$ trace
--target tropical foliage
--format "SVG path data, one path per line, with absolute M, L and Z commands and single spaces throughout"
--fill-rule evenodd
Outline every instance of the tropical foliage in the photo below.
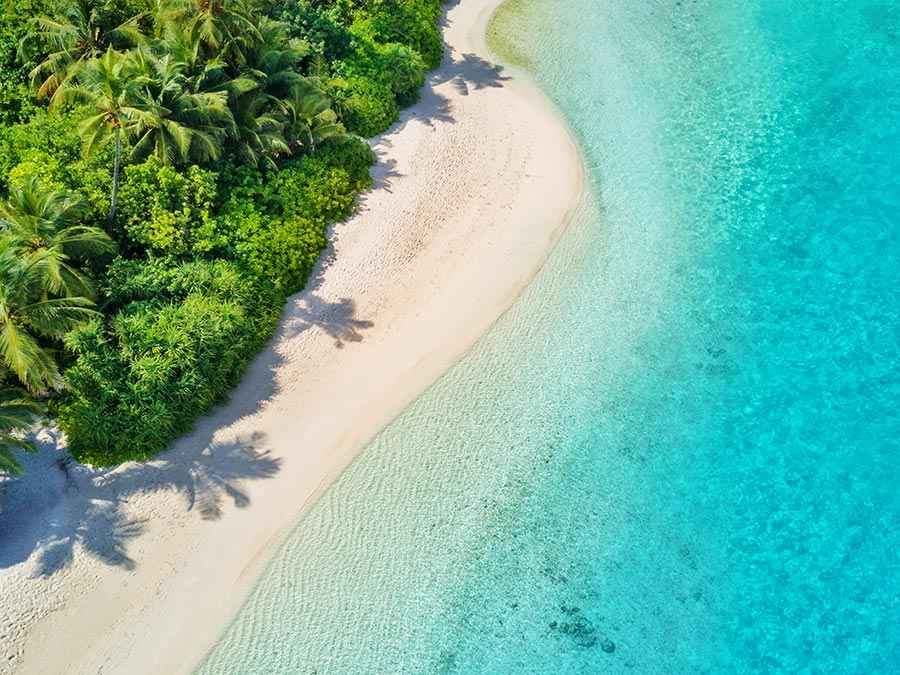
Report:
M 17 474 L 21 472 L 21 466 L 16 457 L 16 450 L 34 450 L 34 445 L 25 435 L 35 422 L 41 410 L 40 406 L 21 391 L 11 387 L 0 388 L 0 473 Z
M 96 464 L 155 454 L 229 392 L 249 360 L 272 333 L 286 296 L 301 288 L 327 241 L 328 225 L 351 214 L 357 194 L 368 186 L 372 153 L 360 137 L 382 132 L 416 96 L 427 71 L 442 59 L 437 0 L 24 0 L 6 4 L 0 19 L 0 473 L 17 471 L 13 448 L 28 448 L 24 434 L 41 410 L 35 400 L 48 400 L 76 458 Z

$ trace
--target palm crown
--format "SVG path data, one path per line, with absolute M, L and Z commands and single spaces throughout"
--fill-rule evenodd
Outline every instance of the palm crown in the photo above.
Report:
M 54 297 L 49 293 L 48 282 L 51 253 L 47 249 L 25 254 L 12 238 L 4 237 L 0 239 L 0 355 L 6 368 L 16 375 L 22 384 L 34 394 L 61 387 L 60 375 L 52 350 L 41 338 L 59 341 L 70 330 L 83 321 L 96 315 L 91 299 L 81 296 Z
M 93 0 L 75 0 L 64 4 L 62 14 L 57 17 L 39 16 L 34 19 L 35 26 L 52 49 L 46 56 L 31 72 L 30 76 L 37 89 L 37 98 L 56 97 L 74 75 L 90 60 L 99 56 L 113 44 L 130 45 L 140 38 L 139 24 L 141 15 L 134 17 L 108 30 L 100 19 L 96 4 Z
M 112 251 L 115 245 L 107 233 L 98 227 L 80 224 L 87 212 L 87 205 L 81 198 L 69 192 L 44 189 L 37 177 L 31 176 L 21 185 L 12 189 L 8 199 L 0 204 L 0 230 L 11 246 L 26 258 L 40 258 L 39 268 L 45 276 L 43 284 L 48 292 L 70 296 L 81 295 L 89 297 L 93 296 L 93 288 L 87 277 L 72 264 L 73 260 L 81 259 Z
M 0 392 L 0 472 L 15 474 L 21 473 L 21 466 L 12 452 L 19 449 L 33 450 L 34 446 L 23 434 L 33 425 L 41 411 L 41 406 L 13 387 L 1 387 Z

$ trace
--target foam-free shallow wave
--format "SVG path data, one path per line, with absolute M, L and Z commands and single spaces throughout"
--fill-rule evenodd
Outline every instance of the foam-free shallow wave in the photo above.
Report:
M 494 22 L 505 55 L 530 64 L 578 133 L 592 172 L 593 196 L 586 201 L 537 281 L 476 348 L 380 435 L 301 521 L 199 673 L 296 673 L 893 672 L 900 660 L 898 455 L 898 305 L 900 161 L 900 9 L 868 0 L 779 2 L 514 0 Z

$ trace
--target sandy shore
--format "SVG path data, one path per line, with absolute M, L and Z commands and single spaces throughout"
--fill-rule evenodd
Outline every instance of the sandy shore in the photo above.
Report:
M 333 244 L 308 289 L 290 299 L 277 337 L 255 361 L 229 403 L 198 422 L 196 430 L 153 463 L 132 463 L 104 473 L 57 465 L 58 449 L 30 460 L 27 478 L 7 484 L 0 505 L 0 673 L 189 673 L 237 610 L 272 552 L 301 513 L 381 428 L 460 357 L 513 301 L 543 263 L 582 192 L 581 160 L 569 134 L 553 109 L 527 79 L 492 65 L 483 38 L 487 20 L 500 0 L 464 0 L 448 10 L 445 33 L 449 51 L 441 68 L 432 75 L 419 103 L 373 145 L 379 157 L 373 190 L 364 197 L 358 215 L 334 228 Z

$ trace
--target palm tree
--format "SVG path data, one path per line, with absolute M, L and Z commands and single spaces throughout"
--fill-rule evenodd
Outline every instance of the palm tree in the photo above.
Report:
M 0 473 L 4 473 L 16 475 L 21 473 L 21 468 L 12 451 L 22 449 L 33 452 L 34 448 L 33 442 L 24 437 L 24 433 L 33 425 L 42 410 L 40 405 L 24 396 L 22 392 L 12 387 L 5 386 L 0 389 Z
M 227 62 L 238 63 L 242 60 L 242 49 L 259 38 L 259 33 L 252 9 L 245 0 L 169 0 L 161 2 L 156 20 L 158 28 L 162 27 L 163 32 L 172 26 L 181 26 L 201 44 L 205 58 L 220 57 Z
M 254 78 L 258 87 L 271 96 L 281 99 L 288 97 L 295 86 L 305 80 L 300 73 L 303 60 L 309 53 L 309 47 L 305 42 L 288 38 L 285 24 L 263 16 L 258 23 L 258 35 L 255 40 L 246 42 L 243 48 L 243 58 L 238 70 L 242 76 Z
M 79 70 L 75 86 L 67 87 L 62 101 L 78 101 L 88 103 L 93 110 L 79 124 L 78 130 L 83 142 L 84 154 L 90 155 L 109 142 L 114 140 L 115 148 L 109 222 L 113 222 L 115 217 L 122 149 L 122 132 L 129 119 L 139 112 L 133 105 L 140 95 L 141 81 L 134 76 L 134 63 L 126 55 L 109 47 L 103 55 L 86 62 Z
M 182 26 L 178 25 L 170 25 L 164 31 L 164 35 L 155 43 L 155 49 L 158 53 L 171 55 L 172 59 L 176 62 L 183 65 L 184 73 L 188 80 L 188 90 L 193 93 L 197 93 L 213 91 L 225 91 L 224 83 L 229 79 L 226 70 L 227 64 L 217 56 L 207 57 L 204 53 L 203 47 L 199 37 L 191 33 Z
M 285 137 L 285 121 L 277 108 L 278 100 L 256 89 L 240 96 L 232 103 L 236 131 L 235 136 L 237 154 L 245 161 L 255 166 L 265 166 L 274 167 L 276 156 L 290 154 L 291 149 Z
M 45 275 L 44 285 L 49 293 L 93 297 L 92 283 L 69 261 L 113 251 L 116 246 L 108 234 L 100 228 L 79 224 L 88 210 L 86 202 L 77 195 L 63 190 L 57 191 L 43 189 L 37 177 L 32 175 L 23 185 L 11 188 L 8 200 L 0 203 L 0 233 L 25 256 L 42 255 L 41 269 Z
M 236 127 L 235 137 L 237 154 L 246 161 L 257 166 L 261 164 L 272 166 L 277 156 L 290 154 L 291 148 L 285 134 L 286 124 L 283 100 L 306 81 L 299 73 L 301 63 L 308 51 L 301 43 L 288 39 L 283 24 L 264 17 L 258 21 L 258 33 L 255 40 L 243 42 L 241 63 L 234 77 L 224 84 L 229 96 Z
M 93 302 L 85 297 L 73 296 L 57 298 L 49 296 L 45 282 L 48 250 L 25 254 L 9 236 L 2 236 L 0 240 L 0 357 L 5 365 L 30 392 L 38 394 L 61 386 L 61 377 L 51 349 L 41 339 L 59 340 L 66 333 L 80 323 L 100 314 L 92 309 Z
M 226 134 L 234 128 L 234 121 L 228 106 L 228 95 L 224 92 L 190 92 L 184 64 L 175 60 L 171 55 L 157 56 L 149 50 L 139 50 L 135 57 L 143 76 L 143 91 L 134 104 L 133 118 L 129 120 L 128 133 L 134 140 L 131 159 L 142 159 L 153 154 L 164 164 L 187 161 L 192 158 L 200 162 L 212 161 L 220 158 Z
M 294 151 L 305 146 L 314 151 L 317 144 L 329 139 L 345 136 L 345 128 L 331 108 L 331 102 L 325 94 L 309 83 L 306 82 L 294 87 L 291 97 L 283 105 L 286 122 L 286 136 Z
M 142 16 L 137 16 L 107 31 L 100 19 L 96 0 L 73 0 L 63 4 L 63 12 L 59 17 L 39 16 L 34 19 L 34 34 L 49 43 L 51 51 L 30 73 L 32 84 L 37 90 L 37 98 L 54 97 L 61 87 L 88 61 L 99 56 L 114 43 L 133 44 L 141 40 L 139 24 Z

